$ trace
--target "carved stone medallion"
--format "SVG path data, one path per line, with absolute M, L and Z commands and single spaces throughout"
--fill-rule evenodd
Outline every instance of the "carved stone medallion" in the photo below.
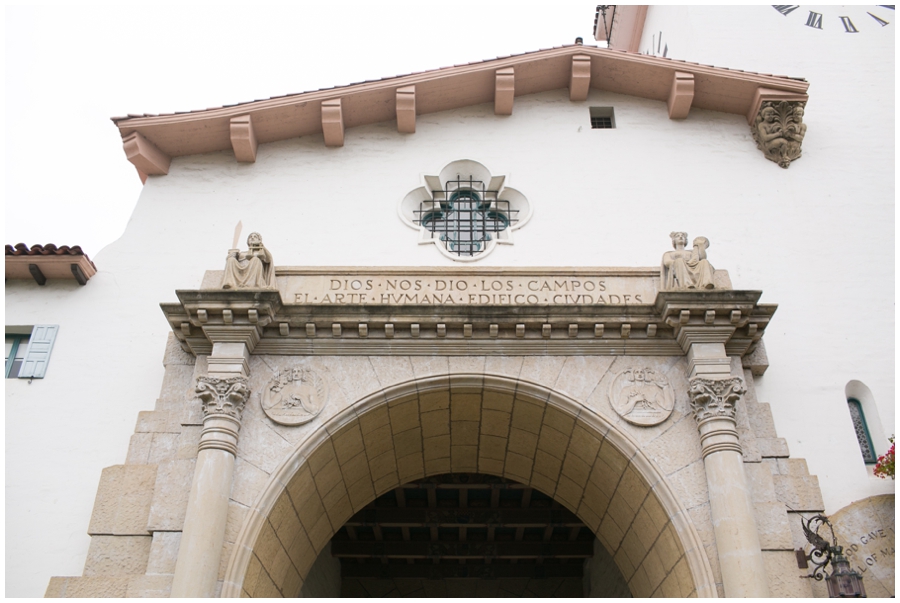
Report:
M 309 422 L 319 414 L 327 401 L 328 389 L 326 381 L 316 373 L 306 368 L 295 368 L 287 371 L 278 371 L 263 391 L 261 403 L 265 414 L 273 421 L 282 425 L 295 426 Z
M 631 367 L 619 372 L 609 386 L 609 400 L 614 410 L 624 419 L 630 423 L 641 426 L 651 426 L 659 424 L 666 420 L 673 412 L 675 396 L 674 390 L 664 375 L 650 368 Z

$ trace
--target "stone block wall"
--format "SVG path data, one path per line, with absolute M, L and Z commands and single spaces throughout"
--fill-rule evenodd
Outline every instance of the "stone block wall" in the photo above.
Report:
M 191 414 L 186 412 L 195 380 L 196 360 L 182 350 L 170 334 L 164 359 L 165 377 L 154 410 L 140 412 L 125 458 L 125 464 L 108 467 L 102 471 L 88 530 L 91 541 L 82 577 L 53 577 L 44 596 L 49 597 L 167 597 L 170 591 L 199 440 L 200 422 L 191 422 Z
M 364 397 L 406 381 L 453 374 L 496 375 L 534 383 L 570 397 L 626 434 L 657 468 L 695 527 L 721 596 L 723 591 L 697 426 L 690 411 L 684 358 L 570 357 L 307 357 L 255 356 L 251 358 L 251 398 L 244 412 L 219 573 L 220 587 L 242 527 L 281 463 L 304 441 L 317 437 L 321 426 Z M 310 595 L 328 590 L 333 567 L 323 567 L 303 579 L 332 534 L 331 514 L 345 518 L 405 475 L 488 469 L 492 462 L 512 476 L 518 463 L 529 466 L 520 479 L 531 480 L 565 503 L 569 484 L 579 499 L 585 495 L 573 476 L 599 471 L 580 459 L 592 445 L 561 416 L 560 432 L 551 416 L 529 417 L 530 405 L 496 397 L 462 396 L 420 396 L 417 402 L 389 404 L 359 420 L 356 436 L 334 432 L 332 444 L 309 457 L 307 486 L 292 485 L 294 497 L 307 498 L 311 491 L 331 492 L 330 484 L 353 482 L 339 499 L 318 498 L 322 505 L 302 504 L 290 512 L 309 534 L 306 553 L 284 550 L 284 574 L 296 575 L 295 592 Z M 89 530 L 93 540 L 82 577 L 52 578 L 46 596 L 165 596 L 170 590 L 202 423 L 192 395 L 197 376 L 206 373 L 205 357 L 195 361 L 170 340 L 165 359 L 166 375 L 155 410 L 140 413 L 124 464 L 104 469 Z M 751 371 L 733 360 L 733 374 L 742 374 L 749 388 L 736 418 L 772 596 L 819 596 L 796 567 L 798 513 L 824 509 L 816 477 L 808 474 L 804 460 L 790 458 L 785 444 L 775 432 L 769 406 L 756 400 Z M 676 391 L 675 409 L 669 419 L 654 427 L 637 427 L 626 422 L 613 411 L 607 396 L 610 380 L 625 364 L 646 363 L 667 376 Z M 287 428 L 269 421 L 259 406 L 259 394 L 277 369 L 299 364 L 316 371 L 330 381 L 330 394 L 321 416 L 310 424 Z M 595 526 L 601 542 L 623 542 L 613 518 L 620 512 L 607 502 L 588 523 Z M 255 595 L 291 596 L 264 568 L 254 557 L 246 578 L 258 585 Z M 654 543 L 618 545 L 615 563 L 638 584 L 634 566 Z M 353 460 L 362 453 L 367 462 L 356 472 L 370 476 L 368 491 L 357 491 Z M 576 455 L 555 454 L 557 430 Z M 393 586 L 384 592 L 420 592 L 415 585 Z M 423 454 L 425 466 L 407 467 L 402 463 Z M 623 464 L 615 481 L 628 484 L 628 468 Z M 651 488 L 635 475 L 634 493 Z M 590 514 L 592 508 L 583 504 L 573 510 Z M 526 583 L 509 591 L 532 592 Z M 637 521 L 638 514 L 624 508 L 620 511 Z M 583 589 L 560 584 L 565 593 Z M 493 438 L 502 449 L 492 454 Z M 628 504 L 624 494 L 616 504 Z

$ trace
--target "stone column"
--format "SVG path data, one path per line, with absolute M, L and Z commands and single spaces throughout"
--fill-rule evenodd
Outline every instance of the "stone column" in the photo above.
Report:
M 698 425 L 710 499 L 710 505 L 725 593 L 726 597 L 768 597 L 769 593 L 751 496 L 744 473 L 742 453 L 736 428 L 735 406 L 746 391 L 743 379 L 730 376 L 729 361 L 722 343 L 693 343 L 688 355 L 691 371 L 690 396 L 693 413 Z
M 195 392 L 202 405 L 204 419 L 197 462 L 192 483 L 171 594 L 172 597 L 214 597 L 224 539 L 229 501 L 242 412 L 250 393 L 247 377 L 248 369 L 248 353 L 246 345 L 241 343 L 215 344 L 209 362 L 210 371 L 207 377 L 199 377 Z

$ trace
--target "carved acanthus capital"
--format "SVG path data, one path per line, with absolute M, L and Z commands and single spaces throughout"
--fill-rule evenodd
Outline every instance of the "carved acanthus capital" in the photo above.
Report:
M 243 410 L 250 393 L 247 377 L 233 377 L 226 379 L 211 377 L 199 377 L 195 391 L 197 397 L 201 402 L 205 418 L 214 415 L 227 415 L 240 422 Z
M 743 380 L 738 377 L 718 380 L 698 377 L 691 380 L 689 392 L 693 414 L 698 423 L 711 418 L 726 418 L 734 420 L 735 416 L 735 406 L 747 390 Z
M 751 133 L 759 148 L 764 154 L 766 158 L 776 163 L 783 168 L 788 168 L 792 161 L 800 158 L 802 142 L 806 132 L 807 127 L 803 120 L 805 106 L 804 102 L 781 100 L 783 101 L 765 101 L 761 104 L 759 112 L 751 126 Z

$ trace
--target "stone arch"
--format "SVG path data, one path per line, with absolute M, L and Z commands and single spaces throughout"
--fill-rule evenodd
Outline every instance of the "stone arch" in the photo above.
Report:
M 688 515 L 656 467 L 631 438 L 595 412 L 564 395 L 534 383 L 493 375 L 458 374 L 411 380 L 371 394 L 336 415 L 307 438 L 276 469 L 243 524 L 227 567 L 221 596 L 296 596 L 319 552 L 351 516 L 381 494 L 412 480 L 447 472 L 476 472 L 503 476 L 528 484 L 564 504 L 592 529 L 615 562 L 635 596 L 716 596 L 715 581 L 700 538 Z

